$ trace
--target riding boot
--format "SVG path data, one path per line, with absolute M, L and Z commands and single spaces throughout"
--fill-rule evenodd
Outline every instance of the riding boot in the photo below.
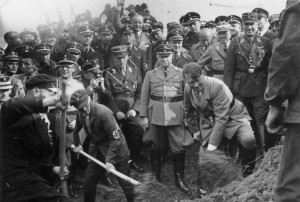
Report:
M 150 153 L 151 170 L 155 175 L 157 180 L 157 181 L 161 182 L 161 151 L 157 150 L 151 150 Z
M 255 168 L 256 153 L 256 149 L 247 149 L 243 148 L 242 150 L 243 154 L 241 155 L 243 155 L 242 159 L 243 175 L 244 178 L 252 174 Z
M 266 141 L 265 142 L 266 138 L 266 134 L 265 125 L 263 124 L 258 124 L 258 129 L 260 141 L 262 147 L 263 153 L 264 155 L 265 151 Z
M 186 180 L 185 179 L 184 175 L 185 157 L 185 152 L 181 152 L 183 153 L 174 153 L 174 177 L 176 186 L 182 191 L 185 192 L 189 192 L 190 190 L 190 189 Z
M 138 172 L 144 172 L 144 168 L 140 165 L 138 164 L 137 160 L 139 156 L 141 148 L 141 145 L 132 145 L 131 149 L 130 150 L 131 156 L 130 154 L 131 159 L 130 163 L 129 161 L 130 168 Z

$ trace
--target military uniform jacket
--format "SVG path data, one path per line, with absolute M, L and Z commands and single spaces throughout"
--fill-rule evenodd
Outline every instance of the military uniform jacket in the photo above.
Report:
M 206 47 L 202 45 L 199 43 L 196 44 L 191 47 L 191 48 L 189 53 L 192 58 L 194 62 L 197 62 L 204 53 L 206 51 Z
M 132 66 L 137 66 L 135 67 L 139 70 L 142 77 L 143 79 L 148 69 L 147 65 L 146 56 L 146 51 L 145 51 L 134 46 L 128 52 L 128 53 L 130 60 L 128 60 L 128 63 Z M 134 64 L 131 63 L 133 62 Z
M 193 45 L 198 43 L 199 42 L 199 38 L 198 33 L 196 33 L 188 32 L 188 33 L 185 37 L 183 41 L 183 47 L 188 50 L 190 50 L 190 49 Z
M 173 54 L 172 63 L 175 66 L 179 68 L 183 69 L 183 66 L 188 63 L 193 62 L 192 57 L 189 55 L 182 52 L 180 52 L 179 55 L 179 57 L 178 57 L 175 55 L 176 53 Z
M 156 125 L 167 126 L 180 125 L 184 122 L 183 101 L 173 102 L 161 102 L 150 99 L 151 95 L 158 96 L 174 97 L 183 96 L 184 84 L 182 69 L 176 67 L 172 65 L 168 68 L 168 74 L 165 78 L 162 68 L 164 67 L 159 66 L 155 69 L 147 72 L 143 83 L 141 96 L 141 100 L 140 117 L 148 117 L 151 123 Z
M 112 98 L 108 105 L 109 108 L 115 113 L 120 111 L 126 114 L 131 108 L 136 111 L 140 111 L 140 97 L 142 82 L 141 77 L 139 71 L 135 68 L 128 65 L 127 64 L 125 76 L 123 74 L 120 68 L 117 68 L 116 66 L 106 69 L 111 73 L 106 73 L 105 78 L 105 83 L 107 94 L 109 95 L 108 98 Z M 112 74 L 115 78 L 114 78 L 109 74 Z M 118 82 L 120 80 L 121 84 Z
M 90 148 L 97 147 L 97 152 L 101 152 L 106 158 L 105 161 L 110 163 L 115 164 L 124 160 L 129 157 L 129 152 L 124 135 L 118 125 L 111 110 L 103 105 L 92 102 L 90 102 L 90 113 L 88 122 L 85 116 L 81 113 L 77 116 L 76 125 L 74 131 L 74 143 L 77 147 L 79 144 L 79 131 L 83 128 L 91 139 L 91 143 Z M 94 157 L 97 155 L 93 153 Z
M 52 60 L 50 60 L 50 64 L 45 63 L 41 64 L 40 65 L 38 69 L 39 74 L 47 74 L 51 75 L 55 77 L 58 77 L 58 69 L 56 67 L 56 63 Z
M 100 39 L 96 41 L 93 45 L 93 48 L 99 52 L 101 54 L 104 61 L 104 69 L 106 69 L 110 66 L 113 66 L 113 57 L 111 52 L 111 48 L 117 45 L 117 43 L 115 39 L 113 38 L 110 42 L 110 44 L 106 47 L 103 46 Z
M 139 49 L 144 50 L 142 51 L 146 51 L 149 46 L 150 42 L 149 37 L 149 35 L 148 35 L 142 31 L 140 35 L 137 35 L 136 39 L 136 43 L 135 46 Z
M 269 39 L 264 37 L 259 36 L 255 36 L 253 42 L 253 46 L 250 45 L 246 36 L 241 36 L 233 39 L 230 44 L 227 54 L 224 66 L 224 81 L 228 86 L 234 94 L 238 94 L 242 97 L 250 97 L 263 96 L 265 90 L 267 78 L 267 71 L 271 54 L 271 43 Z M 249 62 L 254 62 L 254 58 L 256 55 L 258 59 L 260 54 L 262 59 L 260 65 L 254 64 L 255 68 L 255 73 L 249 73 L 250 66 Z M 263 53 L 259 54 L 258 48 L 260 47 L 263 51 Z M 241 48 L 239 48 L 238 43 L 239 43 Z
M 82 51 L 81 56 L 78 60 L 78 64 L 81 66 L 83 66 L 84 63 L 88 60 L 92 60 L 97 59 L 99 60 L 99 64 L 101 69 L 104 69 L 104 61 L 101 54 L 92 47 L 90 47 L 87 52 Z
M 209 140 L 209 143 L 218 146 L 222 139 L 223 135 L 230 139 L 231 139 L 238 129 L 242 123 L 246 121 L 251 119 L 244 105 L 239 101 L 233 98 L 233 96 L 229 89 L 223 82 L 218 79 L 210 77 L 204 76 L 204 86 L 205 86 L 201 95 L 199 95 L 194 91 L 186 84 L 184 92 L 184 107 L 186 118 L 187 123 L 189 128 L 192 133 L 194 133 L 200 130 L 201 136 L 203 141 L 205 142 Z M 200 123 L 198 124 L 197 114 L 201 115 L 200 116 Z

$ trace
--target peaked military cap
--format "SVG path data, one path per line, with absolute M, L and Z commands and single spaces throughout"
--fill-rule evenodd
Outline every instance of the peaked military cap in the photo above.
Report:
M 169 55 L 174 53 L 174 49 L 171 45 L 165 44 L 163 44 L 155 48 L 155 53 L 163 57 L 168 57 Z
M 184 33 L 182 29 L 178 28 L 176 28 L 172 30 L 167 34 L 166 40 L 167 38 L 167 41 L 173 40 L 177 40 L 182 41 L 184 37 Z
M 200 20 L 201 17 L 198 13 L 194 12 L 189 12 L 185 15 L 184 20 L 184 22 L 188 24 L 191 23 L 195 22 L 196 21 Z
M 179 24 L 176 22 L 171 22 L 167 23 L 167 30 L 169 33 L 172 29 L 177 28 L 181 28 L 180 24 Z
M 227 16 L 224 16 L 222 15 L 215 18 L 215 23 L 218 24 L 220 22 L 225 22 L 227 18 Z
M 89 24 L 90 25 L 84 25 L 78 28 L 78 29 L 77 33 L 80 34 L 90 33 L 93 34 L 94 32 L 94 27 L 93 26 Z
M 12 88 L 13 87 L 11 81 L 10 76 L 4 76 L 0 77 L 0 90 L 8 90 Z
M 36 76 L 35 76 L 30 79 L 25 83 L 26 89 L 30 90 L 34 88 L 46 89 L 49 88 L 57 88 L 57 77 L 51 76 L 53 75 L 45 74 L 40 74 Z
M 231 25 L 229 23 L 225 22 L 221 22 L 217 24 L 216 29 L 217 32 L 222 32 L 229 31 L 231 29 Z
M 8 31 L 10 32 L 6 32 L 4 35 L 4 37 L 5 41 L 9 40 L 13 40 L 19 38 L 19 34 L 17 32 L 13 31 Z
M 81 44 L 77 42 L 69 42 L 66 47 L 66 52 L 71 53 L 69 52 L 81 54 L 82 48 Z
M 76 57 L 70 54 L 64 54 L 60 59 L 58 63 L 59 65 L 62 64 L 72 64 L 77 65 L 77 61 Z
M 185 15 L 184 15 L 180 17 L 179 22 L 181 24 L 185 24 L 186 23 L 185 20 Z
M 248 13 L 243 13 L 242 16 L 242 21 L 245 22 L 257 22 L 258 20 L 258 14 L 254 12 L 246 12 Z
M 113 28 L 111 26 L 105 25 L 101 25 L 99 28 L 98 32 L 101 33 L 107 33 L 112 34 L 113 32 Z
M 216 25 L 214 21 L 208 21 L 205 25 L 204 27 L 206 28 L 215 27 L 216 27 Z
M 57 32 L 54 28 L 50 27 L 48 27 L 48 28 L 42 31 L 41 33 L 42 37 L 40 37 L 44 39 L 46 37 L 57 36 Z
M 120 31 L 122 35 L 125 33 L 129 33 L 130 34 L 135 32 L 133 27 L 129 25 L 130 26 L 123 26 Z
M 111 48 L 111 49 L 113 56 L 118 57 L 124 57 L 128 54 L 127 50 L 127 46 L 123 45 L 119 45 L 121 46 L 115 46 Z
M 6 61 L 19 61 L 19 57 L 17 52 L 12 51 L 10 52 L 9 52 L 3 55 L 3 59 L 4 63 Z
M 76 109 L 80 109 L 87 105 L 88 101 L 88 97 L 86 91 L 83 89 L 79 90 L 78 90 L 74 92 L 71 96 L 70 101 L 70 105 L 74 106 Z
M 24 29 L 19 35 L 19 37 L 23 39 L 25 36 L 25 35 L 29 34 L 33 35 L 36 40 L 38 36 L 37 37 L 37 33 L 29 29 Z
M 34 47 L 35 51 L 36 52 L 42 55 L 47 55 L 51 53 L 51 49 L 52 47 L 49 43 L 43 42 L 39 44 L 38 44 Z
M 235 15 L 229 15 L 226 19 L 226 20 L 228 23 L 232 23 L 236 22 L 241 24 L 242 22 L 242 20 L 239 16 Z
M 162 22 L 156 22 L 154 23 L 153 23 L 152 27 L 152 31 L 159 29 L 163 30 L 164 28 L 164 26 Z
M 82 69 L 85 71 L 90 71 L 95 69 L 99 69 L 100 67 L 99 63 L 99 59 L 95 59 L 93 60 L 88 60 L 82 65 Z
M 268 20 L 270 24 L 275 23 L 273 22 L 279 21 L 280 14 L 274 14 L 270 16 Z
M 122 24 L 131 24 L 132 22 L 132 20 L 130 16 L 126 16 L 122 18 L 121 21 Z
M 268 18 L 269 16 L 268 10 L 267 12 L 265 9 L 260 8 L 256 8 L 251 11 L 254 12 L 258 14 L 258 17 L 263 17 Z
M 16 52 L 17 52 L 19 57 L 26 58 L 35 58 L 34 50 L 31 46 L 25 45 L 21 45 L 17 46 L 14 50 Z
M 80 14 L 76 16 L 75 19 L 75 23 L 84 22 L 84 21 L 88 21 L 90 19 L 86 16 L 88 15 L 82 14 Z

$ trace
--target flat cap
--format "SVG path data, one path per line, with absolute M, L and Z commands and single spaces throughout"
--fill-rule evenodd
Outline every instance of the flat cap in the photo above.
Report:
M 79 90 L 78 90 L 74 92 L 71 96 L 70 101 L 70 105 L 74 106 L 76 109 L 80 109 L 87 105 L 88 101 L 88 96 L 85 90 L 83 89 Z
M 258 17 L 263 17 L 268 18 L 269 16 L 268 10 L 267 12 L 265 9 L 260 8 L 256 8 L 251 11 L 254 12 L 258 14 Z
M 84 64 L 82 65 L 82 69 L 85 71 L 91 71 L 97 69 L 101 68 L 100 67 L 99 63 L 99 59 L 95 59 L 91 60 L 86 60 Z
M 258 20 L 258 14 L 254 12 L 246 12 L 248 13 L 243 13 L 242 16 L 242 21 L 245 22 L 257 22 Z
M 133 27 L 130 25 L 125 25 L 127 26 L 123 26 L 120 31 L 122 35 L 126 33 L 126 34 L 130 34 L 135 32 Z
M 227 18 L 227 16 L 226 16 L 220 15 L 222 16 L 217 16 L 215 19 L 215 23 L 218 24 L 220 22 L 225 22 Z
M 90 25 L 84 25 L 79 27 L 77 33 L 79 34 L 83 34 L 88 33 L 93 34 L 94 32 L 94 27 L 93 26 L 89 24 Z
M 111 49 L 113 56 L 118 57 L 124 57 L 128 54 L 127 50 L 127 46 L 123 45 L 119 45 L 121 46 L 115 46 L 111 48 Z
M 43 55 L 47 55 L 51 53 L 51 49 L 52 47 L 49 43 L 43 42 L 42 43 L 35 45 L 34 49 L 36 53 Z
M 184 35 L 184 33 L 182 29 L 180 28 L 175 28 L 171 30 L 167 35 L 166 40 L 168 41 L 172 40 L 183 41 Z
M 70 54 L 63 54 L 58 63 L 59 65 L 64 64 L 72 64 L 77 65 L 77 61 L 76 57 Z
M 11 52 L 6 53 L 3 55 L 3 59 L 4 63 L 6 61 L 19 61 L 19 57 L 17 52 L 11 51 Z
M 30 90 L 34 88 L 44 89 L 53 88 L 57 88 L 57 77 L 53 77 L 52 75 L 46 74 L 40 74 L 36 76 L 35 76 L 30 79 L 25 83 L 26 89 Z
M 280 14 L 274 14 L 270 16 L 268 20 L 270 24 L 275 23 L 273 22 L 279 21 Z
M 229 23 L 225 22 L 219 22 L 216 27 L 216 31 L 218 32 L 222 32 L 229 31 L 231 29 L 231 25 Z
M 77 42 L 69 42 L 66 47 L 66 52 L 71 53 L 81 54 L 82 48 L 81 44 Z
M 156 54 L 157 54 L 164 57 L 168 57 L 169 55 L 174 53 L 174 49 L 171 45 L 165 44 L 163 44 L 155 48 L 155 50 L 154 50 Z
M 0 79 L 0 90 L 8 90 L 12 88 L 13 87 L 11 81 L 10 76 L 1 76 Z
M 201 17 L 200 14 L 199 14 L 195 12 L 189 12 L 185 15 L 184 20 L 184 22 L 188 24 L 191 23 L 195 22 L 196 21 L 200 20 Z
M 240 23 L 241 25 L 242 21 L 242 20 L 239 16 L 235 15 L 230 15 L 226 18 L 226 22 L 231 23 Z

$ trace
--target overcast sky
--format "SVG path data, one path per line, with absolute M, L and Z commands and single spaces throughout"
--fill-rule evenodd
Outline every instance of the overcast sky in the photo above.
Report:
M 25 28 L 36 29 L 37 25 L 41 24 L 45 24 L 45 16 L 48 15 L 51 21 L 57 21 L 56 9 L 63 11 L 63 16 L 66 22 L 70 22 L 71 18 L 71 7 L 72 5 L 76 13 L 81 13 L 88 9 L 91 11 L 94 17 L 100 15 L 104 8 L 105 4 L 109 3 L 113 6 L 116 5 L 116 0 L 0 0 L 0 33 L 3 37 L 3 33 L 4 33 L 10 30 L 21 31 Z M 125 5 L 148 3 L 150 13 L 165 24 L 171 21 L 178 21 L 181 16 L 190 11 L 198 12 L 201 16 L 202 20 L 213 20 L 216 16 L 234 14 L 241 16 L 242 13 L 251 11 L 254 7 L 260 7 L 268 10 L 270 14 L 279 13 L 285 8 L 286 0 L 126 0 Z

